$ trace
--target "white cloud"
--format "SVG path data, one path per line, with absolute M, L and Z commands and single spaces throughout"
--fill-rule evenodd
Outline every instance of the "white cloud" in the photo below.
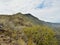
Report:
M 13 0 L 6 2 L 8 0 L 5 0 L 5 3 L 4 0 L 2 1 L 0 0 L 0 4 L 1 8 L 0 6 L 0 12 L 3 11 L 1 12 L 7 13 L 9 10 L 9 13 L 13 13 L 21 11 L 22 12 L 23 11 L 24 13 L 27 9 L 28 10 L 35 8 L 35 6 L 41 1 L 39 0 Z M 5 12 L 5 10 L 6 10 L 6 11 Z
M 39 8 L 37 6 L 40 6 L 41 3 L 42 3 L 43 0 L 0 0 L 0 13 L 3 13 L 3 14 L 12 14 L 17 12 L 30 13 L 42 20 L 49 21 L 49 22 L 59 22 L 60 19 L 60 0 L 45 0 L 43 6 L 44 8 L 41 9 L 41 8 Z M 47 7 L 46 9 L 45 7 Z M 48 5 L 47 5 L 48 4 Z M 45 7 L 44 7 L 45 6 Z

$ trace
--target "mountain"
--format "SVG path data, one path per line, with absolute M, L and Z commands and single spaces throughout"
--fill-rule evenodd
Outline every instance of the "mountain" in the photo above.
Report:
M 9 15 L 0 15 L 0 25 L 4 25 L 2 26 L 6 27 L 6 25 L 10 27 L 10 28 L 14 27 L 14 29 L 17 28 L 15 29 L 20 29 L 17 27 L 22 26 L 24 26 L 22 27 L 27 26 L 36 25 L 40 25 L 47 26 L 54 29 L 56 31 L 60 32 L 60 23 L 55 23 L 47 22 L 40 20 L 36 17 L 28 13 L 29 14 L 16 13 L 17 14 Z M 16 28 L 15 26 L 16 24 Z M 11 27 L 11 25 L 12 25 L 12 26 Z
M 45 22 L 45 21 L 40 20 L 36 17 L 28 13 L 28 14 L 17 13 L 12 15 L 0 15 L 0 39 L 1 41 L 0 42 L 1 44 L 4 45 L 4 44 L 7 45 L 11 43 L 11 45 L 12 45 L 12 43 L 14 43 L 14 45 L 19 45 L 16 43 L 17 41 L 16 40 L 17 40 L 17 38 L 19 38 L 19 40 L 18 41 L 21 40 L 19 43 L 19 44 L 21 43 L 21 45 L 25 45 L 27 43 L 24 40 L 27 40 L 27 39 L 24 33 L 22 33 L 22 29 L 24 29 L 25 27 L 31 27 L 31 26 L 35 26 L 36 25 L 37 26 L 37 25 L 40 25 L 42 27 L 43 25 L 44 27 L 46 26 L 53 29 L 54 32 L 55 31 L 56 32 L 56 36 L 60 42 L 60 23 L 51 23 L 51 22 Z M 18 35 L 17 38 L 16 38 L 16 35 Z M 20 37 L 22 37 L 21 39 Z M 16 39 L 15 41 L 14 39 Z M 11 43 L 11 41 L 13 42 Z M 23 42 L 23 44 L 21 42 Z M 13 35 L 11 36 L 11 35 Z M 13 38 L 15 38 L 13 39 Z M 23 39 L 25 39 L 23 40 Z M 5 43 L 5 42 L 7 42 Z M 17 33 L 17 34 L 16 33 Z M 3 38 L 2 38 L 3 37 Z M 2 42 L 2 43 L 1 42 Z

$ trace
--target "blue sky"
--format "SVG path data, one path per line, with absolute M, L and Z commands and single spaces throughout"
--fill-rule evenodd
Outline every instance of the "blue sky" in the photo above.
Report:
M 0 0 L 0 14 L 13 14 L 18 12 L 27 13 L 31 13 L 33 15 L 37 17 L 41 20 L 43 20 L 49 22 L 58 22 L 59 24 L 60 20 L 60 0 Z

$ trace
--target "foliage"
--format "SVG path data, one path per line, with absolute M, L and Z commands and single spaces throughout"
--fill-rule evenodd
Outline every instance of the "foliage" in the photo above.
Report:
M 52 31 L 53 30 L 45 26 L 34 26 L 32 27 L 28 27 L 24 28 L 24 30 L 23 31 L 28 38 L 28 39 L 31 38 L 32 38 L 33 42 L 37 44 L 35 45 L 57 45 L 57 40 L 56 42 L 55 33 Z

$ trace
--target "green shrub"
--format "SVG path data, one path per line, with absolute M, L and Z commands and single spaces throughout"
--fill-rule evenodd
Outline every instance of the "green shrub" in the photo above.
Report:
M 45 26 L 31 26 L 33 27 L 28 27 L 24 28 L 24 30 L 23 31 L 28 38 L 28 39 L 31 38 L 33 39 L 31 40 L 35 43 L 37 44 L 35 45 L 57 45 L 57 41 L 55 37 L 55 33 L 56 32 L 52 31 L 53 30 Z

